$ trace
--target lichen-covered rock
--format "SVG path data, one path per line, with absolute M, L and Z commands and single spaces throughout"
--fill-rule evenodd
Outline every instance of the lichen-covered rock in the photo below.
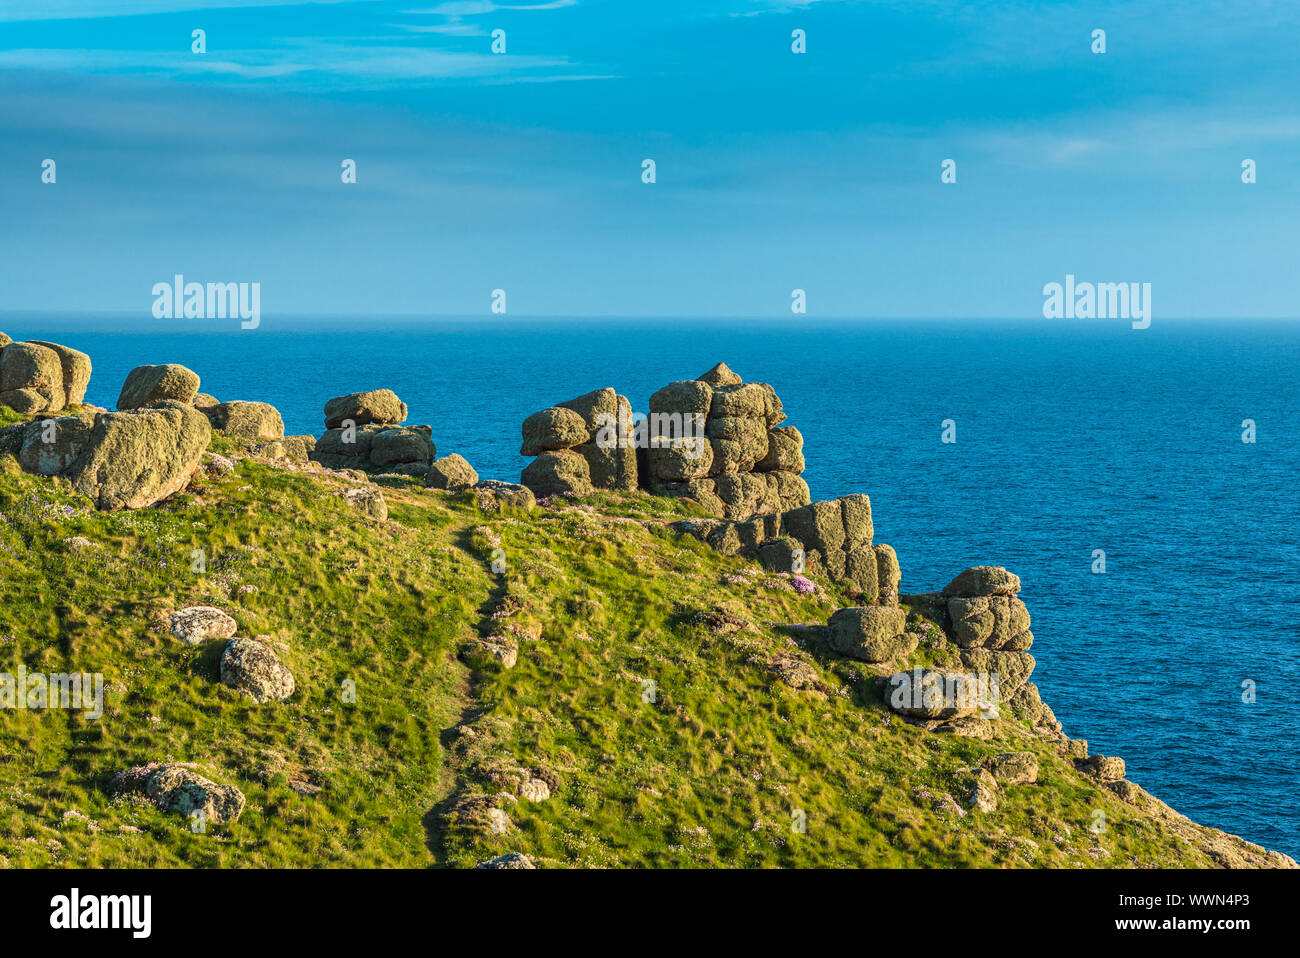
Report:
M 89 356 L 83 352 L 52 342 L 32 340 L 32 344 L 45 347 L 55 352 L 60 359 L 63 399 L 59 409 L 82 403 L 92 372 L 92 364 Z
M 12 338 L 0 331 L 0 349 L 1 349 L 13 342 Z
M 31 343 L 12 343 L 0 350 L 0 405 L 8 405 L 17 412 L 28 414 L 62 411 L 65 396 L 61 361 L 58 353 L 48 347 Z
M 115 777 L 110 789 L 115 795 L 134 794 L 143 796 L 161 810 L 182 815 L 209 824 L 236 822 L 244 808 L 245 799 L 241 791 L 233 786 L 219 785 L 202 776 L 189 765 L 182 763 L 159 764 L 155 763 L 126 770 Z
M 543 452 L 523 470 L 521 481 L 533 491 L 535 495 L 544 497 L 564 493 L 572 493 L 576 495 L 587 495 L 593 491 L 588 463 L 582 456 L 571 450 L 562 449 Z
M 1013 753 L 1001 753 L 986 760 L 984 766 L 998 783 L 1005 785 L 1014 785 L 1031 784 L 1037 781 L 1038 771 L 1038 760 L 1032 752 L 1015 752 Z
M 768 429 L 768 452 L 755 466 L 755 471 L 768 472 L 779 470 L 796 474 L 802 473 L 805 468 L 805 461 L 802 450 L 803 446 L 803 438 L 798 429 L 792 426 L 782 426 Z
M 631 405 L 627 398 L 618 394 L 611 388 L 605 388 L 557 405 L 581 414 L 591 439 L 572 448 L 587 461 L 593 488 L 629 491 L 637 488 L 639 476 L 637 450 L 632 441 L 633 426 Z
M 22 437 L 17 456 L 21 467 L 29 473 L 47 476 L 63 475 L 70 469 L 84 449 L 94 425 L 95 413 L 85 413 L 46 420 L 34 420 L 21 426 Z
M 902 715 L 917 719 L 950 721 L 973 716 L 981 707 L 981 692 L 977 678 L 966 673 L 935 669 L 917 669 L 890 675 L 883 683 L 885 702 L 890 709 Z
M 735 373 L 723 362 L 720 362 L 697 379 L 714 387 L 720 387 L 740 385 L 742 381 L 741 377 Z
M 180 364 L 162 364 L 135 367 L 127 376 L 117 401 L 118 411 L 138 409 L 163 400 L 173 400 L 191 405 L 201 383 L 198 374 Z
M 990 566 L 975 566 L 967 569 L 960 573 L 941 591 L 944 598 L 1002 595 L 1014 595 L 1020 591 L 1020 578 L 1002 567 Z
M 342 494 L 345 501 L 350 507 L 378 520 L 386 520 L 388 516 L 388 508 L 382 493 L 378 488 L 371 486 L 362 486 L 346 489 Z
M 660 436 L 651 437 L 647 454 L 647 461 L 652 477 L 667 482 L 683 482 L 707 477 L 712 470 L 714 453 L 712 445 L 702 437 L 683 437 L 672 439 Z
M 770 400 L 769 393 L 763 384 L 751 383 L 743 384 L 724 386 L 713 390 L 712 400 L 709 412 L 709 418 L 739 418 L 760 420 L 765 430 L 767 413 Z
M 389 425 L 404 422 L 407 416 L 407 407 L 391 389 L 378 389 L 347 394 L 328 400 L 325 406 L 325 425 L 327 429 L 341 428 L 347 420 L 358 426 L 370 424 Z
M 885 662 L 909 653 L 916 648 L 916 638 L 914 634 L 904 632 L 907 616 L 902 609 L 877 606 L 841 608 L 831 616 L 828 624 L 830 645 L 836 652 L 870 662 Z
M 844 548 L 849 549 L 861 546 L 871 546 L 874 532 L 870 499 L 866 494 L 853 494 L 842 497 L 837 501 L 841 511 L 842 520 Z
M 213 429 L 228 436 L 251 439 L 276 440 L 284 437 L 284 426 L 280 412 L 268 403 L 249 401 L 226 401 L 210 407 L 204 407 L 200 410 L 209 420 Z
M 210 394 L 199 392 L 193 398 L 192 403 L 196 408 L 200 408 L 214 406 L 219 404 L 220 400 Z
M 479 480 L 478 474 L 464 458 L 458 454 L 452 454 L 431 462 L 426 478 L 426 487 L 452 491 L 468 488 L 475 485 Z
M 436 448 L 431 438 L 431 427 L 427 425 L 391 426 L 382 428 L 372 434 L 369 451 L 369 463 L 375 467 L 383 467 L 396 464 L 417 463 L 426 468 L 436 457 Z
M 517 852 L 511 852 L 487 860 L 476 865 L 476 869 L 520 869 L 524 870 L 537 868 L 532 858 L 525 854 Z
M 845 564 L 843 577 L 871 601 L 878 601 L 878 564 L 876 551 L 871 546 L 860 546 L 845 553 Z M 890 604 L 882 602 L 878 604 Z
M 237 627 L 235 620 L 221 609 L 209 606 L 191 606 L 172 613 L 169 624 L 171 635 L 189 645 L 197 645 L 212 639 L 227 639 L 233 636 Z
M 983 813 L 990 813 L 996 810 L 998 803 L 996 782 L 988 771 L 981 767 L 971 779 L 968 806 Z
M 93 500 L 97 509 L 108 510 L 144 508 L 183 489 L 197 467 L 210 439 L 211 431 L 207 419 L 191 406 L 174 401 L 165 401 L 154 406 L 127 412 L 98 413 L 82 451 L 67 473 L 75 489 Z
M 997 674 L 999 694 L 1003 700 L 1010 699 L 1028 679 L 1032 673 L 1036 663 L 1031 655 L 1021 652 L 997 651 L 978 648 L 961 650 L 960 657 L 964 666 L 978 673 Z
M 587 442 L 591 436 L 583 417 L 572 409 L 556 406 L 531 414 L 522 425 L 523 442 L 520 451 L 520 455 L 535 456 L 547 451 L 565 450 Z
M 497 667 L 501 669 L 512 669 L 517 663 L 519 645 L 516 638 L 504 634 L 493 634 L 486 636 L 474 636 L 461 646 L 461 656 L 471 667 L 479 669 Z
M 771 571 L 795 574 L 802 573 L 806 568 L 806 558 L 802 545 L 798 540 L 788 537 L 782 537 L 761 543 L 758 547 L 758 556 L 765 568 Z
M 759 514 L 777 512 L 780 508 L 780 501 L 766 475 L 751 473 L 736 473 L 717 476 L 713 482 L 713 492 L 724 505 L 723 515 L 730 519 L 740 520 Z
M 784 518 L 785 529 L 789 534 L 803 543 L 806 549 L 815 549 L 824 554 L 830 551 L 841 551 L 845 541 L 843 514 L 839 500 L 813 502 L 807 506 L 786 512 Z
M 680 416 L 676 424 L 684 429 L 692 416 L 707 417 L 711 408 L 713 392 L 712 387 L 706 382 L 698 380 L 689 380 L 670 383 L 652 394 L 649 400 L 649 408 L 651 416 L 659 415 Z M 654 431 L 654 419 L 650 427 Z
M 1112 782 L 1124 779 L 1126 772 L 1125 761 L 1121 758 L 1112 756 L 1094 755 L 1087 758 L 1075 760 L 1075 767 L 1085 774 L 1104 782 Z
M 536 506 L 536 496 L 527 486 L 495 480 L 480 480 L 473 488 L 476 494 L 478 507 L 484 511 L 499 512 L 506 508 L 529 510 Z
M 254 639 L 238 637 L 232 639 L 226 646 L 220 661 L 220 679 L 223 684 L 247 694 L 260 704 L 286 699 L 293 694 L 295 687 L 294 678 L 289 670 L 270 647 Z
M 877 581 L 876 601 L 881 604 L 897 605 L 901 584 L 901 571 L 895 550 L 887 544 L 878 544 L 873 546 L 876 561 Z
M 948 600 L 948 611 L 952 624 L 952 636 L 955 643 L 964 648 L 986 647 L 1001 650 L 1028 630 L 1031 620 L 1024 604 L 1018 597 L 1005 595 L 986 595 L 965 598 L 957 597 Z

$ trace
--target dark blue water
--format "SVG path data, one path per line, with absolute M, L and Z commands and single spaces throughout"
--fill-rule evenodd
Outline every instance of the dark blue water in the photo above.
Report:
M 531 412 L 598 387 L 614 386 L 643 411 L 649 394 L 665 382 L 697 376 L 722 359 L 747 380 L 771 382 L 806 440 L 807 478 L 815 499 L 867 491 L 873 500 L 877 538 L 898 550 L 905 592 L 936 589 L 969 564 L 1004 564 L 1021 576 L 1037 639 L 1035 680 L 1071 736 L 1088 738 L 1092 752 L 1125 757 L 1131 778 L 1193 819 L 1300 856 L 1300 728 L 1295 717 L 1300 678 L 1297 518 L 1300 470 L 1300 324 L 1155 322 L 1144 332 L 1113 322 L 996 323 L 546 322 L 505 319 L 457 322 L 307 322 L 243 332 L 176 332 L 172 323 L 121 333 L 122 323 L 9 318 L 0 327 L 14 337 L 52 339 L 87 351 L 96 366 L 87 400 L 111 408 L 127 370 L 141 363 L 182 362 L 202 375 L 202 389 L 223 399 L 257 399 L 277 405 L 290 433 L 321 433 L 323 401 L 344 392 L 390 386 L 409 404 L 411 422 L 431 424 L 439 453 L 461 452 L 485 478 L 518 479 L 520 423 Z M 944 419 L 957 421 L 957 444 L 939 442 Z M 1258 443 L 1241 442 L 1243 419 L 1257 422 Z M 1092 573 L 1094 549 L 1106 550 L 1107 573 Z M 1257 702 L 1242 703 L 1242 682 L 1255 681 Z

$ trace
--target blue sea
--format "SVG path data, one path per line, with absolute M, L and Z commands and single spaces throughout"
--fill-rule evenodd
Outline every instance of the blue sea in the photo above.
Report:
M 485 478 L 519 479 L 520 423 L 529 413 L 599 387 L 614 386 L 642 412 L 652 391 L 670 381 L 693 378 L 723 360 L 746 380 L 772 383 L 805 439 L 806 477 L 815 499 L 865 491 L 872 499 L 877 539 L 897 548 L 906 593 L 937 589 L 970 564 L 1003 564 L 1020 575 L 1036 638 L 1034 679 L 1071 736 L 1087 738 L 1091 752 L 1124 757 L 1130 778 L 1193 819 L 1300 857 L 1300 721 L 1300 649 L 1298 509 L 1300 505 L 1300 323 L 1155 321 L 1144 331 L 1116 321 L 699 321 L 486 319 L 270 321 L 251 331 L 105 317 L 10 315 L 0 327 L 16 339 L 50 339 L 88 352 L 95 366 L 87 400 L 112 409 L 126 372 L 142 363 L 180 362 L 201 374 L 203 390 L 221 399 L 267 400 L 281 410 L 288 433 L 321 433 L 326 398 L 377 386 L 393 388 L 409 405 L 411 423 L 431 423 L 439 454 L 462 453 Z M 941 443 L 941 422 L 955 421 L 957 442 Z M 1244 419 L 1256 423 L 1257 442 L 1242 442 Z M 1105 551 L 1105 574 L 1092 571 L 1097 549 Z M 1242 701 L 1245 682 L 1254 682 L 1255 702 Z

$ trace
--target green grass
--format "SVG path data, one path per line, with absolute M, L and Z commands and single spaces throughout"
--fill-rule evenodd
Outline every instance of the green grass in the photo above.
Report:
M 819 625 L 847 599 L 828 582 L 807 596 L 746 558 L 724 557 L 665 527 L 691 507 L 641 494 L 603 495 L 520 514 L 481 514 L 471 495 L 428 491 L 412 480 L 383 480 L 391 521 L 377 524 L 348 509 L 330 482 L 246 460 L 235 475 L 205 479 L 161 508 L 98 514 L 61 482 L 0 470 L 0 671 L 102 671 L 110 685 L 107 712 L 98 722 L 68 711 L 0 711 L 0 865 L 289 867 L 468 866 L 504 851 L 524 851 L 550 866 L 1207 866 L 1212 860 L 1174 831 L 1078 774 L 1055 745 L 1006 716 L 993 742 L 927 733 L 886 713 L 862 664 L 830 656 L 794 624 Z M 298 691 L 285 703 L 257 706 L 216 681 L 215 648 L 184 647 L 165 631 L 166 612 L 192 604 L 216 604 L 237 618 L 241 635 L 266 635 L 295 675 Z M 196 761 L 210 779 L 241 788 L 249 803 L 239 821 L 194 835 L 183 819 L 108 793 L 115 772 L 150 761 Z M 1040 761 L 1040 783 L 1006 788 L 996 813 L 941 814 L 931 806 L 946 792 L 963 804 L 967 770 L 991 754 L 1032 749 Z M 466 640 L 487 630 L 497 610 L 521 639 L 515 668 L 472 671 L 457 657 Z M 769 676 L 767 664 L 779 656 L 802 656 L 817 668 L 821 690 L 794 691 Z M 496 798 L 519 766 L 552 785 L 545 802 Z M 908 665 L 946 661 L 951 650 L 925 642 Z M 700 617 L 717 608 L 744 625 L 724 634 Z M 78 553 L 64 543 L 82 535 L 99 547 Z M 484 811 L 496 803 L 507 813 L 497 831 Z M 506 574 L 489 569 L 496 548 L 504 551 Z M 1108 822 L 1101 835 L 1088 830 L 1099 808 Z M 310 797 L 290 787 L 305 780 L 322 788 Z M 190 567 L 196 549 L 204 550 L 205 572 Z

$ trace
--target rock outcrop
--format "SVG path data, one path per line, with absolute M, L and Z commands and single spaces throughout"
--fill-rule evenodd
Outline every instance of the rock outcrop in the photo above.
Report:
M 237 627 L 235 620 L 223 610 L 209 606 L 192 606 L 176 611 L 170 616 L 169 629 L 173 636 L 188 645 L 197 645 L 209 640 L 231 638 L 234 634 Z
M 464 458 L 456 453 L 431 462 L 426 478 L 426 487 L 454 491 L 469 488 L 479 482 L 478 474 Z
M 163 400 L 174 400 L 182 403 L 193 404 L 200 384 L 199 376 L 185 366 L 177 364 L 136 366 L 126 377 L 117 402 L 117 410 L 122 411 L 138 409 Z
M 197 407 L 208 419 L 214 431 L 233 437 L 260 440 L 278 440 L 284 437 L 284 427 L 281 415 L 275 407 L 264 402 L 234 400 L 218 403 L 214 405 Z
M 156 763 L 126 770 L 116 775 L 109 789 L 114 795 L 134 795 L 144 798 L 161 810 L 214 824 L 235 822 L 245 807 L 245 796 L 234 786 L 218 785 L 196 772 L 192 766 L 184 763 Z
M 379 425 L 391 425 L 404 422 L 407 417 L 407 407 L 391 389 L 378 389 L 353 393 L 328 400 L 325 407 L 325 425 L 328 430 L 345 426 L 348 421 L 357 426 L 372 424 Z
M 293 694 L 295 687 L 293 675 L 269 646 L 254 639 L 240 637 L 231 639 L 225 648 L 220 661 L 220 679 L 223 684 L 247 694 L 258 704 L 286 699 Z
M 309 458 L 328 468 L 339 469 L 380 470 L 426 478 L 436 457 L 436 448 L 431 438 L 432 430 L 428 425 L 401 426 L 407 415 L 407 407 L 391 390 L 381 389 L 335 397 L 327 402 L 325 408 L 326 431 L 316 442 Z
M 638 485 L 637 450 L 632 437 L 633 428 L 631 407 L 627 398 L 607 387 L 534 413 L 526 419 L 522 427 L 521 455 L 537 457 L 524 470 L 520 481 L 540 497 L 566 493 L 585 495 L 597 489 L 632 490 Z
M 29 472 L 67 478 L 77 491 L 91 498 L 98 510 L 135 509 L 146 507 L 183 489 L 198 466 L 212 434 L 207 419 L 191 406 L 171 400 L 128 412 L 87 413 L 20 424 L 3 431 L 4 444 L 16 446 L 19 464 Z
M 796 428 L 779 425 L 786 419 L 782 404 L 770 384 L 745 382 L 721 362 L 697 379 L 669 384 L 650 396 L 645 444 L 646 475 L 642 482 L 651 493 L 692 499 L 714 515 L 736 520 L 793 509 L 810 503 L 809 489 L 801 476 L 804 466 L 801 435 Z
M 53 414 L 83 402 L 92 369 L 90 358 L 86 354 L 62 345 L 44 341 L 14 342 L 4 335 L 0 342 L 0 403 L 23 415 Z

